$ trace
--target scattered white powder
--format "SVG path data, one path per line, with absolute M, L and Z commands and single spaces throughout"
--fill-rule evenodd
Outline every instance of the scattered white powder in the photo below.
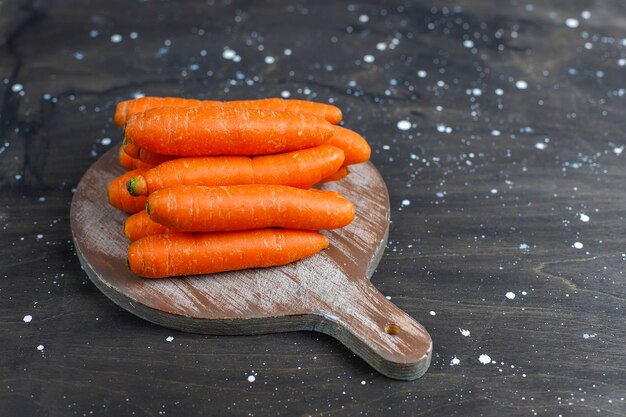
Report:
M 227 60 L 231 60 L 234 59 L 237 54 L 235 51 L 227 47 L 228 48 L 225 48 L 222 54 L 222 57 Z
M 474 42 L 471 40 L 466 40 L 463 42 L 463 46 L 466 48 L 473 48 L 474 46 Z
M 22 91 L 24 87 L 23 86 L 23 85 L 19 83 L 16 83 L 12 85 L 11 90 L 16 93 Z
M 501 96 L 505 93 L 504 92 L 503 89 L 499 88 L 496 88 L 498 89 L 494 89 L 496 90 L 494 91 L 496 95 Z
M 483 365 L 488 364 L 491 362 L 491 359 L 489 355 L 485 354 L 481 354 L 479 357 L 479 360 Z
M 376 48 L 377 50 L 382 51 L 386 49 L 387 48 L 387 44 L 383 42 L 380 42 L 376 44 Z
M 579 215 L 579 219 L 583 222 L 589 222 L 590 218 L 589 216 L 583 213 L 580 213 Z
M 407 120 L 401 120 L 397 122 L 397 129 L 405 131 L 411 128 L 411 123 Z
M 459 328 L 459 330 L 462 336 L 467 337 L 471 335 L 470 330 Z
M 167 342 L 172 342 L 174 339 L 174 337 L 172 336 L 168 336 L 166 339 Z
M 491 131 L 491 135 L 494 136 L 500 136 L 501 134 L 502 133 L 498 130 L 495 130 L 495 129 Z
M 289 56 L 292 55 L 292 50 L 290 49 L 285 49 L 283 52 L 283 53 L 285 56 Z
M 358 20 L 362 23 L 367 23 L 369 20 L 370 19 L 368 15 L 363 14 L 359 16 Z
M 525 243 L 521 243 L 519 246 L 520 250 L 527 250 L 529 249 L 529 245 Z
M 619 147 L 615 147 L 613 150 L 615 154 L 615 155 L 620 156 L 623 151 L 625 147 L 624 145 L 623 145 Z
M 538 142 L 535 144 L 535 148 L 539 150 L 545 150 L 547 148 L 547 144 L 546 144 L 542 142 Z
M 42 351 L 44 350 L 44 345 L 41 344 L 37 346 L 37 350 Z
M 105 137 L 106 138 L 102 138 L 100 142 L 101 142 L 102 145 L 107 146 L 111 144 L 112 140 L 111 138 Z
M 267 56 L 264 58 L 264 62 L 269 65 L 275 63 L 275 58 L 272 56 Z
M 431 311 L 428 313 L 432 316 L 435 316 L 436 314 L 436 312 L 435 311 Z
M 423 78 L 425 78 L 427 76 L 427 72 L 423 70 L 419 70 L 417 73 L 418 77 Z
M 577 249 L 581 249 L 583 248 L 583 244 L 580 242 L 575 242 L 573 245 L 573 247 Z
M 366 381 L 364 380 L 362 380 L 361 383 L 361 385 L 366 385 Z
M 286 98 L 285 99 L 290 97 L 291 95 L 292 94 L 288 91 L 286 90 L 282 90 L 284 91 L 280 91 L 282 92 L 280 93 L 282 98 Z
M 512 292 L 507 292 L 505 295 L 507 299 L 512 300 L 516 297 L 516 294 Z
M 583 333 L 583 338 L 586 339 L 594 338 L 598 335 L 595 333 Z
M 460 360 L 455 356 L 454 356 L 451 361 L 450 364 L 452 366 L 458 365 L 460 364 Z
M 517 80 L 515 84 L 518 89 L 524 89 L 528 88 L 528 83 L 526 81 L 522 80 Z
M 115 43 L 119 43 L 122 42 L 123 38 L 122 35 L 118 34 L 112 34 L 110 38 L 111 42 Z
M 406 199 L 404 199 L 401 203 L 402 206 L 409 206 L 411 204 L 410 200 Z
M 581 12 L 581 17 L 586 20 L 590 19 L 591 15 L 590 11 L 586 10 L 585 10 Z
M 249 377 L 248 375 L 247 381 L 251 383 L 255 381 L 255 379 L 256 379 L 254 375 L 250 375 Z
M 23 317 L 23 321 L 26 323 L 28 323 L 32 321 L 32 315 L 26 315 Z
M 576 28 L 579 26 L 579 22 L 577 19 L 573 18 L 569 18 L 565 20 L 565 25 L 570 28 Z
M 373 55 L 369 54 L 363 57 L 363 61 L 367 63 L 373 63 L 375 61 L 375 57 Z

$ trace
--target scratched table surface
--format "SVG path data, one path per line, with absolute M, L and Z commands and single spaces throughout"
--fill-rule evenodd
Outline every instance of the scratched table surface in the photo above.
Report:
M 626 164 L 626 4 L 622 1 L 530 2 L 519 1 L 403 2 L 106 1 L 0 1 L 0 270 L 0 416 L 384 415 L 471 416 L 626 416 Z M 171 95 L 222 100 L 276 96 L 332 102 L 344 109 L 344 125 L 360 132 L 372 143 L 372 160 L 386 180 L 391 200 L 391 224 L 387 248 L 372 281 L 377 288 L 429 330 L 434 344 L 432 366 L 423 378 L 408 383 L 381 376 L 332 337 L 306 332 L 248 336 L 211 336 L 183 333 L 153 325 L 121 309 L 100 293 L 82 271 L 71 240 L 69 207 L 76 185 L 89 166 L 121 140 L 121 133 L 111 122 L 116 102 L 142 95 Z

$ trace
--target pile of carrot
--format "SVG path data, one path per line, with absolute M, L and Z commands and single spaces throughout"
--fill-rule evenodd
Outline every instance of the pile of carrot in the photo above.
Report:
M 131 215 L 125 221 L 123 232 L 130 240 L 127 259 L 128 266 L 136 275 L 151 278 L 206 274 L 235 270 L 283 265 L 314 255 L 330 245 L 327 237 L 318 231 L 340 228 L 351 223 L 355 215 L 353 204 L 338 193 L 313 188 L 316 184 L 340 180 L 349 174 L 349 166 L 367 161 L 370 156 L 370 148 L 366 140 L 357 133 L 337 125 L 342 119 L 341 109 L 331 105 L 301 100 L 268 99 L 219 102 L 167 97 L 144 97 L 117 104 L 114 122 L 124 130 L 124 139 L 119 152 L 119 164 L 128 171 L 108 184 L 109 204 Z

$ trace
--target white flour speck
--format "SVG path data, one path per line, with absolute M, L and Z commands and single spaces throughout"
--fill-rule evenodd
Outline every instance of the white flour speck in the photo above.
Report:
M 529 250 L 529 245 L 525 243 L 521 243 L 519 246 L 520 250 Z
M 545 150 L 547 148 L 547 144 L 546 144 L 542 142 L 538 142 L 535 144 L 535 148 L 539 150 Z
M 577 19 L 573 18 L 569 18 L 565 20 L 565 25 L 570 28 L 576 28 L 579 26 L 579 22 Z
M 436 314 L 436 312 L 435 311 L 431 311 L 428 313 L 432 316 L 435 316 Z
M 425 78 L 427 76 L 427 72 L 423 70 L 419 70 L 417 73 L 418 77 L 423 78 Z
M 479 360 L 483 365 L 488 364 L 491 362 L 491 359 L 489 355 L 485 354 L 481 354 L 479 357 Z
M 44 350 L 44 345 L 41 344 L 37 346 L 37 350 L 42 351 Z
M 26 315 L 23 317 L 23 321 L 26 323 L 28 323 L 32 321 L 32 315 Z
M 23 86 L 23 85 L 19 83 L 16 83 L 11 86 L 11 90 L 16 93 L 22 91 L 24 87 Z
M 292 94 L 288 91 L 286 90 L 282 90 L 280 94 L 282 98 L 286 98 L 285 99 L 290 97 L 291 95 Z
M 234 59 L 237 54 L 234 50 L 227 47 L 223 50 L 222 57 L 227 60 L 231 60 Z
M 289 56 L 292 55 L 292 50 L 287 48 L 287 49 L 284 50 L 283 53 L 285 56 Z
M 401 203 L 402 206 L 409 206 L 411 204 L 410 200 L 406 199 L 404 199 Z
M 452 366 L 458 365 L 460 364 L 460 360 L 455 356 L 451 359 L 450 364 Z
M 111 138 L 107 137 L 103 138 L 100 141 L 102 145 L 106 146 L 110 145 L 112 141 Z
M 526 81 L 522 80 L 517 80 L 515 84 L 518 89 L 524 89 L 528 88 L 528 83 Z
M 501 96 L 505 93 L 504 92 L 503 89 L 499 88 L 496 88 L 498 89 L 494 89 L 496 90 L 494 91 L 496 95 Z
M 367 382 L 364 380 L 362 380 L 361 383 L 361 385 L 366 385 Z
M 275 63 L 275 58 L 272 56 L 267 56 L 264 58 L 264 62 L 269 65 Z
M 370 19 L 368 15 L 363 14 L 359 16 L 358 20 L 362 23 L 367 23 L 369 20 Z
M 580 221 L 585 222 L 589 222 L 590 218 L 589 216 L 583 213 L 580 213 L 579 216 Z
M 387 48 L 387 44 L 383 42 L 378 42 L 376 45 L 376 49 L 380 51 L 383 51 Z
M 459 328 L 459 330 L 462 336 L 467 337 L 471 335 L 470 330 Z
M 166 339 L 167 342 L 172 342 L 174 339 L 174 337 L 172 336 L 168 336 Z
M 249 383 L 250 382 L 251 383 L 255 381 L 255 379 L 256 379 L 254 375 L 249 375 L 247 379 Z
M 490 190 L 490 193 L 496 195 L 494 194 L 498 194 L 498 190 L 495 188 L 494 188 Z
M 369 54 L 363 57 L 363 61 L 367 63 L 373 63 L 375 61 L 375 57 L 373 55 Z
M 575 242 L 572 246 L 577 249 L 581 249 L 583 248 L 583 244 L 580 242 Z
M 595 333 L 583 333 L 583 338 L 586 339 L 594 338 L 598 335 Z
M 581 17 L 586 20 L 590 19 L 591 15 L 591 12 L 587 10 L 585 10 L 581 12 Z
M 411 128 L 411 122 L 410 122 L 407 120 L 401 120 L 397 122 L 397 129 L 405 131 Z
M 491 135 L 494 136 L 500 136 L 501 134 L 502 133 L 498 130 L 495 129 L 491 131 Z
M 463 46 L 466 48 L 473 48 L 474 46 L 474 42 L 471 40 L 466 40 L 463 42 Z
M 516 297 L 516 294 L 512 292 L 507 292 L 505 295 L 507 299 L 512 300 Z
M 110 38 L 111 42 L 115 43 L 119 43 L 122 42 L 123 38 L 122 35 L 118 34 L 112 34 Z
M 618 67 L 619 65 L 621 67 L 626 66 L 626 58 L 621 58 L 617 60 Z
M 625 147 L 623 144 L 622 146 L 613 148 L 613 152 L 618 156 L 621 155 Z

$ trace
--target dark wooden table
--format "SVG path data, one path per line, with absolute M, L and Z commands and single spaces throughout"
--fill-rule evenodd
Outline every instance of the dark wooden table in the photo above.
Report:
M 529 2 L 389 2 L 105 1 L 13 1 L 0 2 L 0 221 L 2 229 L 0 297 L 0 416 L 382 415 L 461 416 L 541 415 L 626 416 L 626 191 L 626 92 L 626 5 L 623 1 Z M 333 102 L 344 110 L 345 125 L 362 133 L 372 144 L 372 159 L 386 180 L 392 201 L 390 242 L 372 282 L 395 303 L 427 327 L 434 341 L 433 363 L 420 380 L 404 382 L 384 378 L 332 338 L 314 332 L 233 337 L 201 336 L 160 328 L 119 309 L 96 289 L 81 269 L 70 238 L 69 209 L 75 186 L 88 167 L 122 138 L 112 119 L 116 102 L 143 94 L 225 99 L 279 96 Z

